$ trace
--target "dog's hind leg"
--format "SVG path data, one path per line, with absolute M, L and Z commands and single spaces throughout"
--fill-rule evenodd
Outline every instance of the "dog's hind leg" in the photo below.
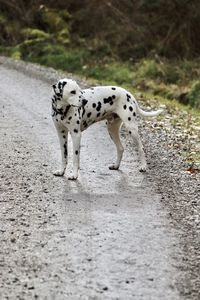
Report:
M 54 172 L 53 173 L 54 175 L 59 176 L 63 176 L 65 172 L 67 166 L 68 160 L 68 130 L 63 124 L 59 123 L 56 121 L 54 121 L 54 122 L 57 132 L 59 139 L 61 152 L 62 164 L 61 169 Z
M 145 154 L 143 148 L 142 141 L 141 143 L 140 137 L 138 133 L 137 125 L 135 124 L 131 124 L 131 125 L 126 123 L 125 125 L 128 130 L 129 135 L 131 135 L 134 141 L 135 142 L 138 149 L 139 154 L 140 164 L 139 171 L 141 172 L 145 172 L 147 168 L 147 166 Z
M 107 125 L 108 131 L 110 135 L 111 138 L 116 146 L 117 150 L 117 160 L 115 164 L 110 166 L 109 167 L 110 170 L 118 170 L 120 165 L 124 150 L 123 146 L 120 140 L 120 130 L 122 123 L 121 119 L 120 118 L 116 118 L 118 119 L 114 119 L 110 123 L 108 119 Z

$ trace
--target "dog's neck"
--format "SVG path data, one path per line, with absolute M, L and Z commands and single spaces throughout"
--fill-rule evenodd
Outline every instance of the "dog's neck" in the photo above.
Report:
M 55 93 L 52 98 L 52 116 L 55 116 L 59 114 L 61 117 L 61 119 L 64 119 L 69 111 L 74 110 L 79 110 L 82 108 L 80 107 L 75 105 L 71 105 L 67 103 L 61 107 L 59 108 L 57 107 L 57 103 L 61 100 L 62 96 L 61 94 L 57 94 Z
M 60 115 L 64 117 L 66 116 L 68 112 L 71 107 L 70 105 L 66 105 L 60 108 L 56 108 L 58 107 L 56 105 L 52 103 L 52 116 L 55 116 L 59 114 Z
M 57 107 L 57 104 L 59 100 L 61 100 L 62 95 L 59 94 L 59 95 L 55 93 L 52 98 L 52 116 L 56 116 L 58 114 L 63 115 L 64 113 L 65 117 L 67 113 L 70 108 L 70 105 L 67 104 L 63 106 L 60 108 Z

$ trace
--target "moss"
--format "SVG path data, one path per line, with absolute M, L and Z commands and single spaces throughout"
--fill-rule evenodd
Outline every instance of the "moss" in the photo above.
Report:
M 69 19 L 69 15 L 66 10 L 61 13 L 58 12 L 60 11 L 53 9 L 51 9 L 43 5 L 40 10 L 39 13 L 39 18 L 41 19 L 41 23 L 45 25 L 48 30 L 53 33 L 58 32 L 64 29 L 68 28 L 68 23 L 65 21 Z
M 69 22 L 71 18 L 71 16 L 69 12 L 67 11 L 69 10 L 63 9 L 58 12 L 60 17 L 66 22 Z
M 159 64 L 158 64 L 153 60 L 146 60 L 146 59 L 142 61 L 138 64 L 137 73 L 137 75 L 141 78 L 145 78 L 154 79 L 159 78 L 163 76 L 162 70 Z
M 70 42 L 69 36 L 69 32 L 67 28 L 65 28 L 58 32 L 57 37 L 57 41 L 62 44 L 64 45 L 68 45 Z
M 163 63 L 162 61 L 158 62 L 156 60 L 150 59 L 144 59 L 146 60 L 141 60 L 141 61 L 137 66 L 137 70 L 136 75 L 143 79 L 152 79 L 161 81 L 161 80 L 166 83 L 173 84 L 178 82 L 180 78 L 179 71 L 176 64 L 171 63 L 164 61 Z
M 187 95 L 188 103 L 192 106 L 200 109 L 200 81 L 198 80 L 193 83 L 189 92 Z
M 26 28 L 21 30 L 22 35 L 27 39 L 48 39 L 50 38 L 50 34 L 45 32 L 42 30 L 41 30 L 34 28 Z
M 16 21 L 9 21 L 5 23 L 4 27 L 4 31 L 9 38 L 11 38 L 15 39 L 16 35 L 19 38 L 21 38 L 20 29 L 21 29 L 20 22 Z
M 110 63 L 112 64 L 107 65 L 109 64 L 100 65 L 100 64 L 93 66 L 86 66 L 84 73 L 85 76 L 94 78 L 101 81 L 102 80 L 105 82 L 113 83 L 121 85 L 124 84 L 131 84 L 133 79 L 133 74 L 130 68 L 125 64 L 115 63 Z
M 17 46 L 15 47 L 13 47 L 10 52 L 10 56 L 14 59 L 19 59 L 17 60 L 21 59 L 21 52 L 19 47 Z
M 56 43 L 47 43 L 41 40 L 38 40 L 38 43 L 29 40 L 22 44 L 20 47 L 22 54 L 23 59 L 28 61 L 35 62 L 58 69 L 63 70 L 67 72 L 73 72 L 79 74 L 81 74 L 83 64 L 85 60 L 89 60 L 89 52 L 86 50 L 81 50 L 67 49 L 64 45 Z
M 6 17 L 2 14 L 0 12 L 0 24 L 5 24 L 7 22 Z

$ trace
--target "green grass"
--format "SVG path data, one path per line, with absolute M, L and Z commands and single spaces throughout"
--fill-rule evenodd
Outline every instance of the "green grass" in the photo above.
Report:
M 84 48 L 72 48 L 58 42 L 53 35 L 48 34 L 40 30 L 34 29 L 27 29 L 22 31 L 27 38 L 21 43 L 11 48 L 0 47 L 0 53 L 10 56 L 14 58 L 37 63 L 72 73 L 75 73 L 89 79 L 94 79 L 103 84 L 111 84 L 122 85 L 144 93 L 148 93 L 154 96 L 160 96 L 171 101 L 177 100 L 179 102 L 190 106 L 198 110 L 200 109 L 200 65 L 198 60 L 194 61 L 170 61 L 165 59 L 158 61 L 154 59 L 144 59 L 136 63 L 122 62 L 111 57 L 101 55 Z M 65 42 L 67 44 L 67 33 Z

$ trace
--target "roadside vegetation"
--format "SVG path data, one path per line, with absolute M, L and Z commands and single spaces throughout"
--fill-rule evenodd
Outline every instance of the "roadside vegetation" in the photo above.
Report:
M 69 0 L 46 1 L 34 0 L 29 1 L 21 0 L 0 0 L 1 9 L 0 14 L 0 54 L 27 61 L 37 63 L 79 75 L 98 83 L 122 85 L 137 94 L 141 99 L 157 99 L 167 107 L 168 111 L 178 112 L 184 108 L 185 113 L 181 125 L 187 127 L 189 123 L 195 123 L 194 141 L 199 140 L 200 120 L 200 42 L 198 29 L 200 25 L 200 2 L 196 0 L 192 1 L 182 0 L 178 1 L 166 0 L 151 1 L 147 0 L 104 0 L 100 1 L 94 0 L 75 1 Z M 196 151 L 193 156 L 195 161 L 200 160 Z M 173 119 L 175 128 L 180 121 Z

